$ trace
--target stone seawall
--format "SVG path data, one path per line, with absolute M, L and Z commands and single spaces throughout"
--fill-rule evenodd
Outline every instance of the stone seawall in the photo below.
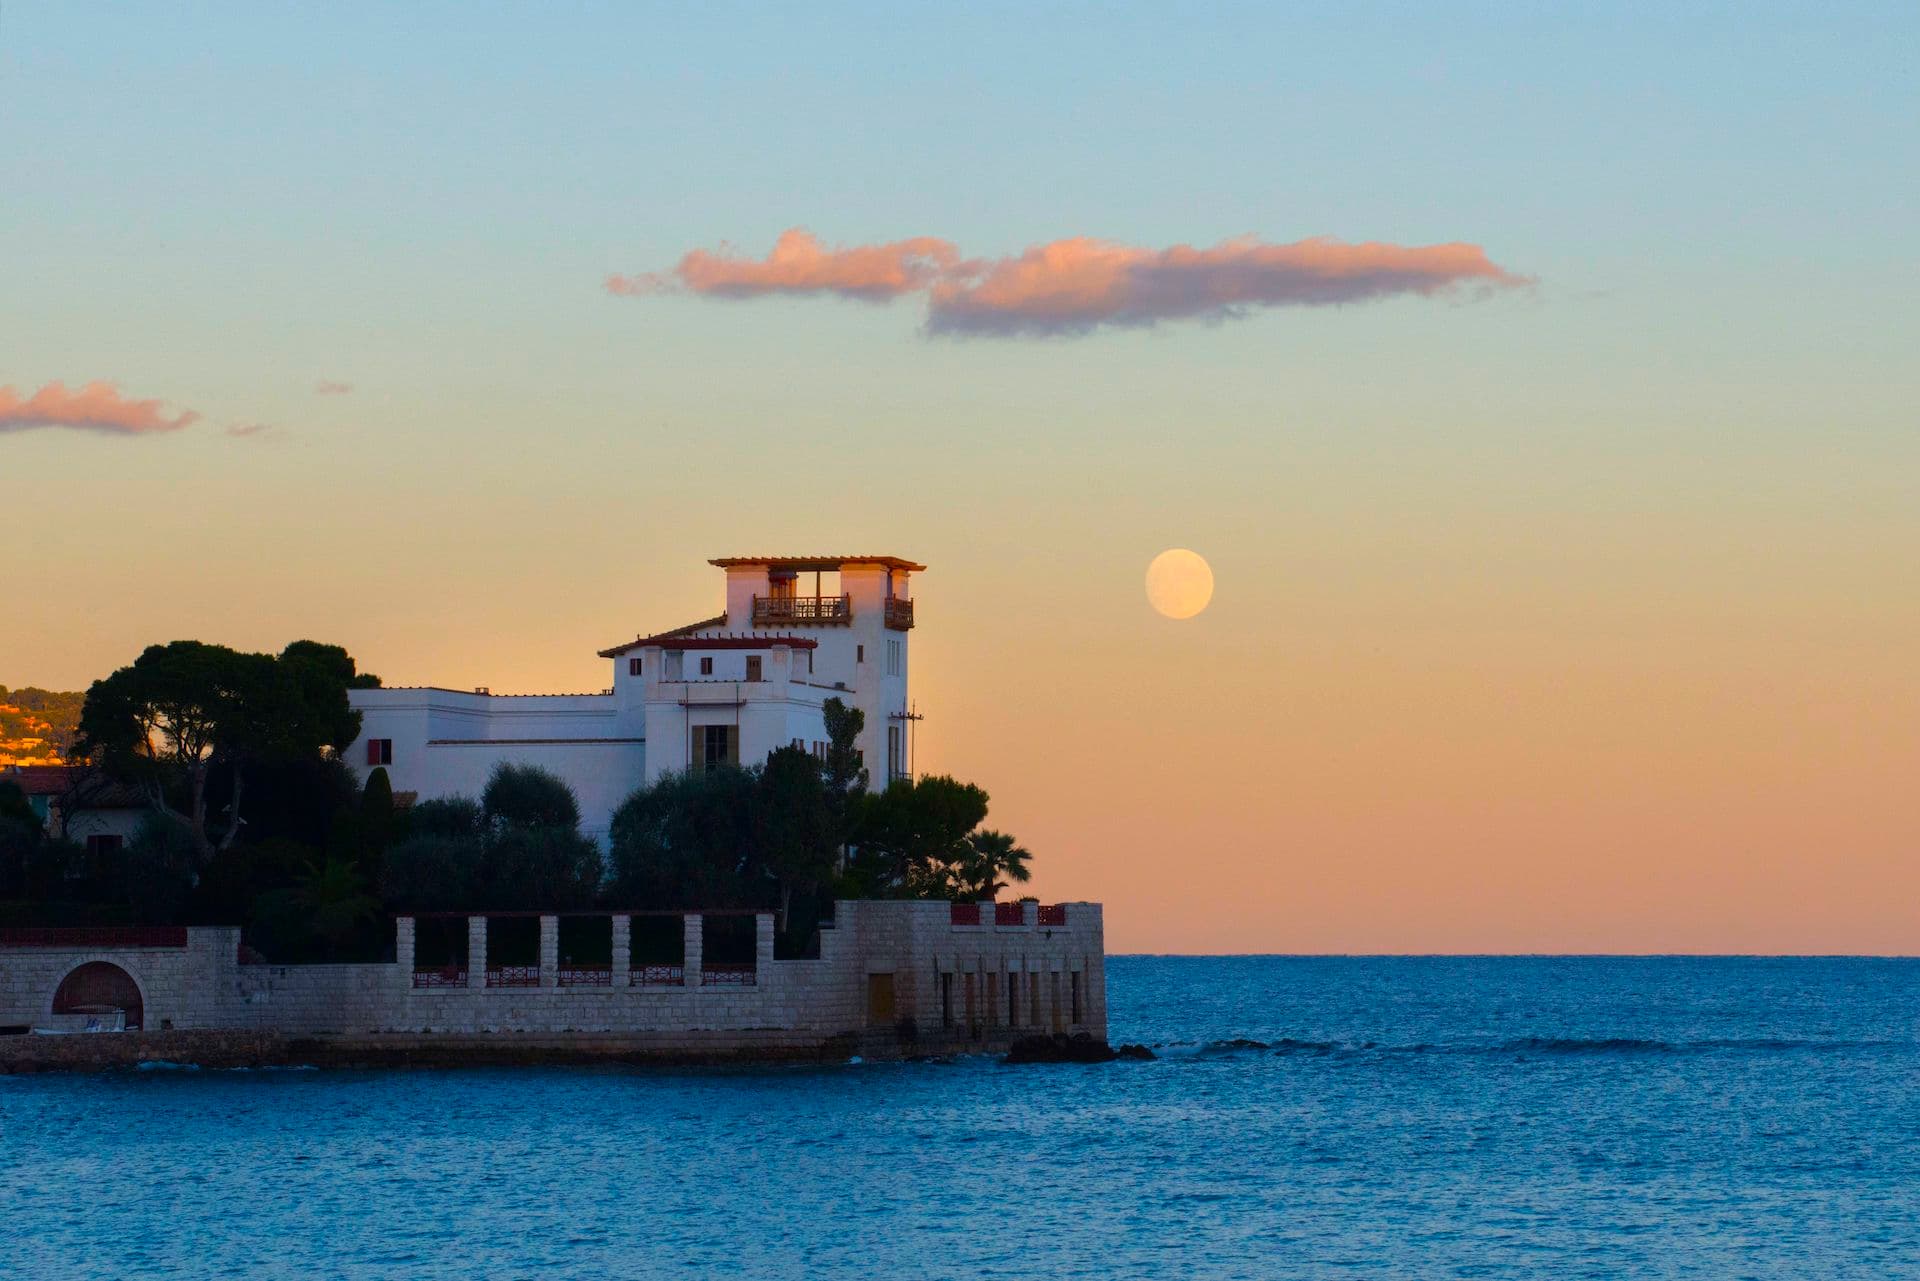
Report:
M 443 1068 L 565 1066 L 676 1067 L 846 1063 L 853 1059 L 882 1060 L 1007 1051 L 1011 1038 L 1001 1035 L 971 1039 L 903 1040 L 894 1035 L 847 1033 L 821 1039 L 762 1032 L 750 1035 L 673 1033 L 649 1036 L 590 1034 L 401 1034 L 347 1037 L 294 1036 L 262 1031 L 198 1030 L 107 1034 L 0 1036 L 0 1076 L 181 1067 L 214 1070 L 282 1068 Z
M 617 964 L 590 970 L 561 963 L 558 917 L 539 919 L 539 965 L 492 966 L 487 956 L 491 923 L 482 915 L 455 924 L 466 954 L 416 965 L 416 921 L 399 918 L 391 963 L 287 966 L 244 963 L 236 929 L 204 927 L 127 931 L 0 931 L 0 1029 L 61 1028 L 99 1011 L 141 1031 L 0 1036 L 0 1071 L 133 1063 L 186 1056 L 211 1066 L 265 1066 L 283 1063 L 443 1063 L 780 1061 L 998 1050 L 1023 1033 L 1080 1033 L 1104 1041 L 1107 1029 L 1101 906 L 843 900 L 814 960 L 775 959 L 772 916 L 758 915 L 749 938 L 752 959 L 717 962 L 706 954 L 702 914 L 685 914 L 679 964 L 639 967 L 628 916 L 607 913 Z M 200 1032 L 205 1040 L 153 1041 Z

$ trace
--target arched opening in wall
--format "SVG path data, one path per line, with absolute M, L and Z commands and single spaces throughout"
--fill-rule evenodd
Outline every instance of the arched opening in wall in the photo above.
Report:
M 117 965 L 97 961 L 84 964 L 69 973 L 61 982 L 54 995 L 52 1014 L 85 1014 L 109 1012 L 116 1009 L 124 1011 L 125 1026 L 129 1031 L 143 1027 L 143 1002 L 139 987 L 128 973 Z

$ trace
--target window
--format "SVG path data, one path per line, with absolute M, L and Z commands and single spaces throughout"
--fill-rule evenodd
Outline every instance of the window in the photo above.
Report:
M 856 662 L 864 663 L 864 644 L 860 644 L 856 646 Z
M 887 674 L 891 676 L 899 676 L 904 674 L 904 662 L 903 643 L 897 640 L 887 640 L 886 662 Z
M 700 674 L 703 676 L 712 676 L 714 669 L 714 659 L 709 656 L 700 658 Z
M 393 747 L 391 739 L 367 739 L 367 754 L 366 763 L 370 766 L 381 766 L 393 764 Z
M 750 682 L 758 682 L 763 680 L 763 660 L 761 655 L 748 655 L 746 659 L 746 680 Z
M 86 837 L 86 849 L 88 854 L 95 857 L 119 852 L 123 846 L 123 837 L 118 834 L 91 834 Z
M 643 659 L 639 657 L 634 657 L 629 660 L 628 670 L 630 676 L 640 676 L 643 672 Z
M 738 738 L 734 727 L 723 725 L 693 726 L 691 748 L 691 763 L 693 767 L 707 770 L 738 763 Z
M 889 778 L 898 778 L 905 774 L 902 746 L 902 727 L 897 724 L 888 725 L 887 748 L 887 766 Z

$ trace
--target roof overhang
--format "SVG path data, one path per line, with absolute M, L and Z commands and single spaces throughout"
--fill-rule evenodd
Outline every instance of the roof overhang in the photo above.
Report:
M 632 650 L 656 647 L 668 651 L 745 650 L 769 650 L 781 646 L 793 649 L 811 650 L 817 648 L 818 641 L 809 638 L 789 635 L 732 635 L 706 636 L 670 633 L 642 638 L 600 653 L 602 657 L 617 657 Z
M 723 568 L 764 566 L 770 569 L 788 569 L 804 572 L 822 572 L 835 571 L 849 565 L 872 565 L 908 572 L 925 572 L 926 566 L 900 557 L 864 555 L 840 556 L 783 556 L 761 557 L 727 557 L 711 559 L 708 564 Z

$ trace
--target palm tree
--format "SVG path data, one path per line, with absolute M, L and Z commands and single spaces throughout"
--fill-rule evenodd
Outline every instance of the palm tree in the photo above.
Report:
M 1030 851 L 1019 845 L 1010 834 L 984 829 L 973 832 L 968 838 L 966 855 L 956 868 L 956 897 L 985 899 L 993 897 L 1014 882 L 1027 882 L 1031 875 L 1029 867 Z
M 322 941 L 326 956 L 332 957 L 378 915 L 379 902 L 369 891 L 357 863 L 334 855 L 318 866 L 311 864 L 295 891 L 295 902 L 308 914 L 311 933 Z

